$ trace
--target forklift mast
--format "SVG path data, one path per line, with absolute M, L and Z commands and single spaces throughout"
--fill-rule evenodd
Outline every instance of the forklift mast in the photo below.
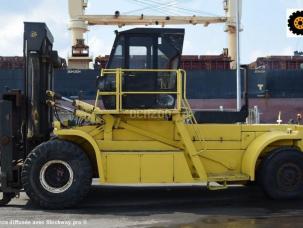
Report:
M 25 143 L 27 152 L 31 151 L 34 147 L 44 141 L 49 139 L 50 133 L 52 129 L 52 116 L 51 109 L 46 104 L 46 95 L 45 91 L 53 89 L 53 72 L 54 66 L 60 65 L 60 60 L 56 51 L 52 51 L 54 38 L 45 23 L 25 23 L 24 30 L 24 55 L 25 67 L 24 71 L 25 77 L 24 93 L 25 99 L 25 130 L 24 135 L 26 138 Z
M 45 23 L 40 23 L 24 22 L 24 91 L 17 90 L 13 89 L 4 94 L 0 102 L 0 148 L 1 156 L 0 160 L 1 172 L 1 191 L 4 193 L 18 192 L 21 188 L 20 173 L 23 162 L 29 152 L 36 146 L 50 138 L 50 134 L 52 130 L 52 114 L 51 110 L 46 103 L 46 90 L 53 89 L 53 79 L 54 67 L 60 67 L 63 61 L 58 57 L 58 53 L 52 50 L 53 46 L 53 37 Z

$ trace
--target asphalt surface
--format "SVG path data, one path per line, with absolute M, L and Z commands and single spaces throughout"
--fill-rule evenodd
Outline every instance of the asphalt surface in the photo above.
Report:
M 303 200 L 285 201 L 275 201 L 267 199 L 263 192 L 254 187 L 232 187 L 226 190 L 214 191 L 210 191 L 201 186 L 149 187 L 93 186 L 87 199 L 80 205 L 76 208 L 67 210 L 55 211 L 45 211 L 31 204 L 26 195 L 22 193 L 19 199 L 14 199 L 8 206 L 0 208 L 0 227 L 90 227 L 98 227 L 102 228 L 113 227 L 180 227 L 184 228 L 199 227 L 230 227 L 234 228 L 241 227 L 303 227 Z

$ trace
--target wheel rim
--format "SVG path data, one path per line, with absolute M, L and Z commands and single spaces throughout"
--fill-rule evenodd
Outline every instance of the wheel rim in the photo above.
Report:
M 277 174 L 277 182 L 280 189 L 284 191 L 291 191 L 295 190 L 300 186 L 302 179 L 302 172 L 301 168 L 297 164 L 291 163 L 285 163 L 287 164 L 283 164 L 278 170 Z
M 50 161 L 49 161 L 43 165 L 40 171 L 40 182 L 43 188 L 49 192 L 54 193 L 60 193 L 64 192 L 68 189 L 69 189 L 72 184 L 74 175 L 71 167 L 67 162 L 60 160 L 52 160 Z

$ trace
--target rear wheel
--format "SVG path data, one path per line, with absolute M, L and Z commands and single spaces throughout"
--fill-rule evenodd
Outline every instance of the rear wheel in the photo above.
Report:
M 83 199 L 89 191 L 92 178 L 92 172 L 90 162 L 87 156 L 80 147 L 70 142 L 54 140 L 43 143 L 34 149 L 28 156 L 25 162 L 22 172 L 22 180 L 25 191 L 32 201 L 44 208 L 55 209 L 65 208 L 73 206 Z
M 294 149 L 290 148 L 283 148 L 272 152 L 267 158 L 265 158 L 261 164 L 260 171 L 258 175 L 259 179 L 259 182 L 262 186 L 265 192 L 270 198 L 277 199 L 293 199 L 302 196 L 303 190 L 303 153 Z

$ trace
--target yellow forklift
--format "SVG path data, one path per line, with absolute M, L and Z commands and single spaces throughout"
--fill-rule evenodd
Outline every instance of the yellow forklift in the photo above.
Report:
M 51 107 L 57 120 L 53 122 L 53 131 L 37 142 L 24 159 L 20 159 L 21 185 L 32 201 L 44 208 L 55 209 L 72 207 L 81 201 L 89 191 L 92 178 L 98 178 L 101 184 L 181 184 L 205 183 L 210 190 L 226 189 L 230 184 L 244 184 L 257 181 L 269 197 L 277 200 L 299 198 L 303 192 L 303 128 L 299 123 L 290 125 L 274 124 L 247 124 L 248 108 L 247 92 L 245 92 L 245 103 L 239 112 L 206 112 L 193 112 L 186 97 L 186 71 L 179 69 L 184 37 L 184 29 L 156 29 L 138 28 L 117 33 L 108 64 L 106 69 L 102 69 L 97 80 L 96 99 L 93 104 L 79 100 L 72 100 L 55 93 L 52 89 L 47 89 L 44 103 Z M 60 118 L 59 108 L 72 113 L 73 118 L 69 120 Z M 244 80 L 247 71 L 243 69 Z

